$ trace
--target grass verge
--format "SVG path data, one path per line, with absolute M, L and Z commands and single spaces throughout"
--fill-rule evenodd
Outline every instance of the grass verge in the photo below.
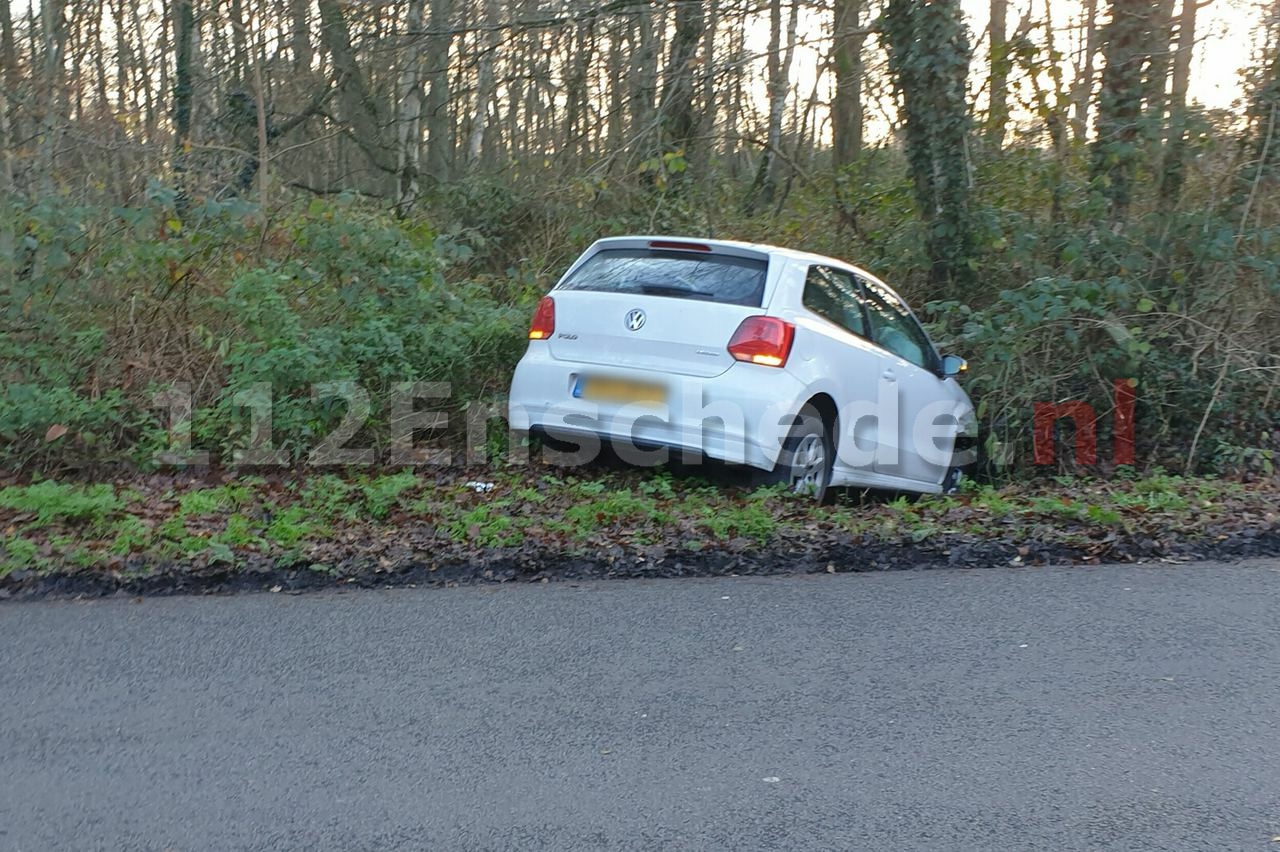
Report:
M 652 471 L 582 470 L 532 467 L 498 472 L 441 471 L 348 476 L 330 473 L 295 477 L 140 477 L 88 484 L 48 480 L 0 488 L 0 596 L 275 589 L 585 577 L 877 570 L 892 568 L 1013 566 L 1280 554 L 1280 483 L 1274 478 L 1251 483 L 1158 474 L 1116 482 L 1063 478 L 1010 487 L 970 486 L 957 495 L 909 499 L 851 494 L 834 507 L 820 507 L 780 491 Z

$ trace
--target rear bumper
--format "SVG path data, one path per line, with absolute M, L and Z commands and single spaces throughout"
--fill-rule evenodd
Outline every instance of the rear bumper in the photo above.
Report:
M 553 359 L 544 345 L 532 344 L 515 371 L 509 398 L 509 424 L 517 431 L 542 430 L 554 437 L 569 440 L 580 437 L 610 440 L 626 454 L 634 447 L 633 462 L 658 464 L 669 459 L 691 461 L 699 455 L 767 470 L 773 469 L 794 417 L 803 401 L 804 386 L 786 370 L 736 362 L 720 376 L 703 378 Z M 661 384 L 666 390 L 666 403 L 636 403 L 621 405 L 575 398 L 572 393 L 579 376 L 602 376 L 649 384 Z

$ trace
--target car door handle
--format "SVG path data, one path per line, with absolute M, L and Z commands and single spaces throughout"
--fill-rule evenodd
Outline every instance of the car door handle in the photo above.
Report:
M 882 373 L 882 379 L 888 382 L 896 382 L 896 376 L 892 370 L 887 370 Z

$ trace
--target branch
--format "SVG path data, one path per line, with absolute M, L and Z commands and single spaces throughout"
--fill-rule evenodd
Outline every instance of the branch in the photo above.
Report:
M 785 162 L 792 170 L 797 175 L 807 184 L 811 182 L 811 179 L 807 172 L 796 163 L 793 158 L 787 155 L 785 151 L 769 144 L 768 140 L 763 140 L 748 136 L 740 135 L 740 140 L 757 146 L 770 152 Z
M 325 104 L 340 87 L 333 85 L 336 80 L 330 80 L 328 86 L 315 94 L 304 110 L 281 124 L 273 126 L 269 134 L 269 138 L 274 139 L 287 134 L 311 118 L 319 114 Z

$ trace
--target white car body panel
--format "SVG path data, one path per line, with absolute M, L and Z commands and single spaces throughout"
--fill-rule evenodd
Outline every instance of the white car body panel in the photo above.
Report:
M 957 434 L 972 432 L 973 408 L 959 383 L 910 362 L 806 309 L 802 296 L 810 265 L 828 266 L 883 285 L 874 275 L 835 259 L 768 246 L 691 238 L 638 236 L 600 240 L 583 253 L 549 294 L 555 302 L 555 328 L 549 340 L 532 340 L 513 377 L 509 408 L 510 427 L 517 431 L 544 430 L 563 438 L 631 442 L 641 446 L 632 462 L 661 461 L 643 448 L 656 447 L 772 470 L 795 417 L 807 402 L 828 396 L 838 413 L 831 484 L 939 492 L 949 465 L 935 463 L 950 456 Z M 651 242 L 702 244 L 714 255 L 768 260 L 762 302 L 759 307 L 643 293 L 559 289 L 595 254 L 608 249 L 645 250 Z M 791 354 L 782 368 L 734 360 L 726 345 L 745 317 L 773 316 L 795 325 Z M 581 377 L 597 377 L 662 386 L 667 401 L 617 404 L 578 399 L 573 392 Z M 922 412 L 944 421 L 932 451 L 917 445 L 916 421 Z M 884 394 L 896 388 L 898 417 L 865 416 Z M 638 330 L 628 327 L 628 312 L 643 309 L 647 319 Z

